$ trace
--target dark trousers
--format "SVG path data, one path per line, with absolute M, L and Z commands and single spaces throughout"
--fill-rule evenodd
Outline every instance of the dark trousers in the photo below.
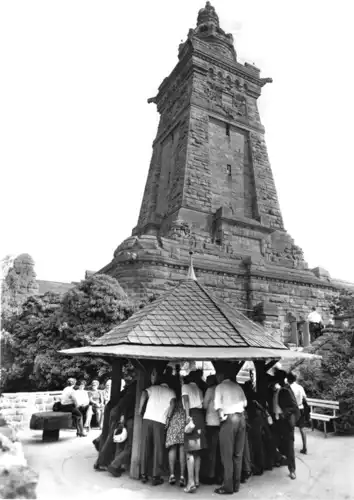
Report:
M 246 428 L 245 441 L 243 454 L 242 465 L 242 472 L 248 474 L 252 473 L 252 462 L 250 446 L 249 439 L 249 433 L 247 429 Z
M 133 435 L 134 419 L 129 419 L 126 423 L 127 434 L 127 438 L 125 442 L 120 444 L 116 444 L 116 449 L 115 456 L 110 466 L 118 470 L 120 469 L 122 465 L 123 465 L 129 468 L 131 459 L 132 448 L 133 440 Z
M 104 418 L 102 432 L 100 438 L 100 442 L 99 453 L 98 457 L 97 464 L 101 466 L 108 466 L 114 458 L 116 445 L 113 441 L 113 435 L 116 428 L 118 424 L 119 416 L 118 412 L 119 408 L 115 406 L 111 411 L 109 406 L 108 408 L 108 403 L 105 408 L 104 413 Z
M 84 423 L 87 415 L 87 413 L 89 406 L 90 405 L 85 405 L 87 406 L 79 406 L 78 409 L 80 412 L 82 416 L 83 420 Z
M 152 477 L 161 477 L 163 470 L 165 435 L 165 424 L 147 419 L 143 419 L 142 430 L 141 455 L 141 474 L 148 475 L 149 468 L 152 466 Z
M 217 478 L 220 474 L 221 464 L 220 451 L 219 440 L 219 436 L 220 426 L 206 426 L 207 447 L 205 459 L 205 472 L 203 471 L 206 478 L 211 479 Z
M 105 405 L 103 415 L 103 422 L 102 431 L 100 435 L 93 441 L 99 450 L 101 448 L 107 436 L 109 427 L 109 416 L 111 408 L 111 406 L 110 402 Z
M 265 453 L 263 439 L 263 421 L 262 416 L 257 412 L 255 416 L 251 421 L 249 435 L 251 444 L 252 452 L 252 460 L 255 473 L 256 472 L 262 472 L 265 468 Z
M 71 412 L 72 414 L 73 420 L 78 434 L 82 434 L 83 432 L 83 418 L 82 414 L 79 409 L 74 406 L 73 404 L 68 404 L 70 405 L 61 405 L 61 411 L 66 412 Z
M 309 322 L 310 341 L 312 342 L 316 340 L 320 335 L 321 337 L 323 327 L 321 323 L 317 323 Z
M 291 417 L 287 418 L 282 417 L 278 420 L 277 425 L 279 434 L 282 444 L 281 448 L 281 452 L 286 456 L 288 463 L 288 467 L 290 472 L 295 471 L 296 467 L 295 462 L 294 437 L 294 433 L 295 423 Z
M 252 453 L 252 460 L 255 471 L 270 470 L 278 459 L 277 455 L 276 446 L 272 433 L 266 418 L 260 411 L 257 411 L 251 422 L 249 431 Z
M 246 427 L 245 418 L 243 413 L 236 413 L 227 416 L 227 419 L 220 425 L 220 447 L 221 459 L 224 471 L 224 479 L 223 486 L 226 491 L 232 493 L 239 490 L 241 477 L 243 454 L 245 441 Z

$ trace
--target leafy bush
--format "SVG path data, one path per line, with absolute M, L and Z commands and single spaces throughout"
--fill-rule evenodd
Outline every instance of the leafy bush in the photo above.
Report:
M 317 345 L 312 347 L 312 352 L 315 352 L 323 357 L 322 361 L 308 361 L 301 364 L 297 369 L 300 381 L 309 397 L 339 401 L 340 405 L 340 417 L 336 422 L 336 426 L 339 432 L 346 432 L 354 429 L 354 349 L 351 344 L 354 331 L 351 329 L 346 330 L 332 327 L 328 327 L 324 332 L 323 336 L 316 341 Z
M 130 317 L 139 306 L 129 301 L 126 295 L 115 279 L 105 275 L 93 275 L 69 291 L 62 297 L 49 292 L 43 296 L 32 296 L 22 306 L 22 312 L 7 322 L 7 328 L 11 339 L 8 348 L 12 363 L 2 384 L 5 391 L 54 390 L 61 389 L 69 376 L 88 379 L 110 377 L 111 365 L 100 358 L 84 356 L 63 356 L 57 352 L 64 349 L 89 345 L 94 340 L 101 336 L 118 324 Z

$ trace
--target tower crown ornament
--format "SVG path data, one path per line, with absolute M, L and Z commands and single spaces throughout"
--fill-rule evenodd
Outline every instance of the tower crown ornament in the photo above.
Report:
M 216 26 L 214 27 L 219 27 L 219 18 L 216 12 L 214 7 L 211 5 L 209 1 L 207 1 L 206 4 L 205 8 L 200 9 L 198 14 L 197 21 L 197 27 L 200 27 L 204 25 L 204 26 L 209 27 L 212 25 Z

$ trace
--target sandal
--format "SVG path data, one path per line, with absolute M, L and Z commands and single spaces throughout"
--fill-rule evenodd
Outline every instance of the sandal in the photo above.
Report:
M 184 488 L 184 492 L 187 493 L 194 493 L 198 490 L 197 489 L 195 485 L 191 485 L 191 486 Z
M 169 478 L 169 484 L 171 485 L 175 485 L 176 481 L 176 479 L 174 475 L 172 473 Z
M 184 477 L 182 475 L 180 478 L 179 485 L 182 489 L 183 486 L 183 489 L 186 485 L 186 482 Z

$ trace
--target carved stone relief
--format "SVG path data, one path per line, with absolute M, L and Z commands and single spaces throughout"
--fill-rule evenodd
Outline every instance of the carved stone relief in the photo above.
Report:
M 174 85 L 169 94 L 165 99 L 164 106 L 161 110 L 161 114 L 162 126 L 164 128 L 170 125 L 175 118 L 178 113 L 185 105 L 189 97 L 188 88 L 187 82 L 178 90 Z
M 246 98 L 239 92 L 231 86 L 230 81 L 226 80 L 227 84 L 227 92 L 224 91 L 224 86 L 220 86 L 220 84 L 216 83 L 213 78 L 209 76 L 208 80 L 204 88 L 204 93 L 208 101 L 212 104 L 216 106 L 229 116 L 233 118 L 242 117 L 247 117 L 247 105 Z
M 173 239 L 186 238 L 190 238 L 191 234 L 191 225 L 187 222 L 180 219 L 175 220 L 177 221 L 172 222 L 170 229 L 167 235 L 168 238 Z
M 299 267 L 299 263 L 304 263 L 305 261 L 303 252 L 301 248 L 290 241 L 281 249 L 274 248 L 274 247 L 270 238 L 268 239 L 263 239 L 261 245 L 261 252 L 264 257 L 269 261 L 275 263 L 281 261 L 279 260 L 288 261 L 293 265 L 291 266 L 295 268 Z

